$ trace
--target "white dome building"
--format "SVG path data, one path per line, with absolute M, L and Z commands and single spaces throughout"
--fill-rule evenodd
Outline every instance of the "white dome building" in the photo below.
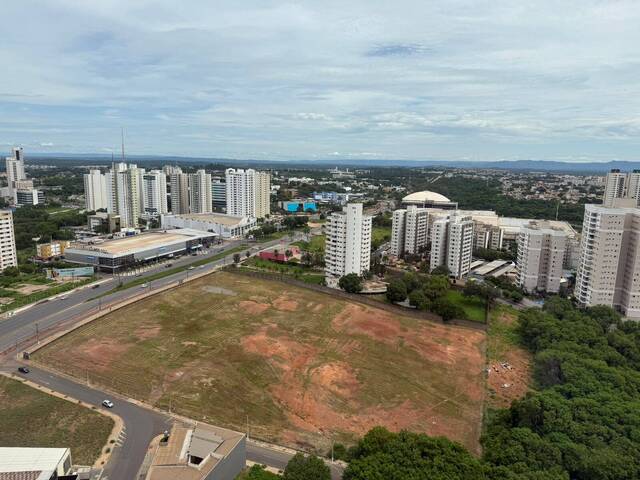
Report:
M 453 202 L 443 195 L 430 191 L 421 191 L 409 194 L 402 199 L 402 204 L 406 206 L 409 205 L 415 205 L 419 207 L 447 209 L 457 209 L 457 202 Z

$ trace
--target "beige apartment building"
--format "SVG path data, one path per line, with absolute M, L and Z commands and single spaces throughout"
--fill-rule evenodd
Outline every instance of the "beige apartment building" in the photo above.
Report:
M 17 267 L 17 259 L 12 211 L 10 210 L 0 210 L 0 271 L 2 271 L 9 267 Z
M 575 289 L 575 297 L 582 306 L 606 305 L 614 308 L 629 318 L 640 319 L 640 209 L 635 207 L 635 199 L 628 198 L 614 201 L 612 206 L 589 204 L 585 206 L 585 212 L 578 270 Z
M 420 208 L 415 205 L 408 205 L 406 209 L 395 210 L 393 214 L 391 241 L 391 255 L 399 257 L 405 254 L 416 254 L 421 252 L 428 245 L 429 219 L 429 209 L 425 208 Z
M 527 292 L 541 291 L 546 292 L 559 292 L 563 270 L 567 256 L 568 240 L 569 240 L 567 232 L 544 221 L 532 221 L 526 226 L 522 226 L 518 239 L 517 274 L 517 284 Z

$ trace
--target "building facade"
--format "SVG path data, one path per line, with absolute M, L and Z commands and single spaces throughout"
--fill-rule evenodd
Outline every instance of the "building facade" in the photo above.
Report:
M 270 174 L 266 172 L 261 172 L 250 169 L 245 170 L 241 169 L 230 169 L 225 170 L 227 213 L 231 215 L 264 218 L 270 214 Z
M 190 213 L 194 213 L 199 214 L 212 212 L 212 188 L 211 175 L 206 173 L 204 170 L 199 170 L 195 173 L 189 175 L 189 193 Z
M 143 214 L 147 217 L 156 217 L 160 215 L 168 213 L 167 198 L 167 190 L 166 175 L 161 170 L 153 170 L 143 174 L 142 177 L 144 204 Z
M 640 170 L 634 170 L 631 172 L 622 172 L 618 169 L 612 169 L 607 175 L 605 181 L 605 190 L 603 200 L 603 205 L 610 207 L 619 199 L 628 198 L 635 200 L 635 205 L 638 206 L 640 199 Z
M 98 169 L 91 169 L 88 174 L 84 174 L 83 178 L 84 180 L 85 206 L 87 211 L 95 211 L 108 208 L 107 195 L 107 187 L 105 175 L 103 175 Z
M 222 212 L 226 212 L 227 205 L 226 196 L 226 183 L 221 178 L 212 179 L 212 206 L 214 211 Z
M 371 241 L 372 217 L 363 214 L 363 204 L 346 204 L 342 212 L 335 212 L 330 215 L 326 224 L 325 269 L 326 276 L 338 278 L 351 273 L 361 275 L 370 268 Z
M 471 268 L 474 238 L 474 224 L 471 217 L 454 214 L 440 217 L 432 223 L 431 242 L 430 267 L 431 271 L 440 266 L 446 266 L 453 277 L 460 278 L 468 274 Z
M 569 239 L 567 233 L 557 228 L 553 228 L 548 222 L 536 221 L 522 228 L 518 240 L 518 252 L 516 265 L 517 269 L 517 284 L 527 292 L 533 292 L 537 291 L 554 293 L 559 291 L 564 267 L 566 261 L 568 244 Z
M 13 147 L 11 156 L 6 157 L 6 170 L 9 196 L 13 198 L 16 202 L 16 182 L 27 179 L 24 167 L 24 153 L 22 147 Z
M 16 205 L 20 206 L 29 205 L 33 206 L 36 205 L 43 204 L 45 200 L 45 196 L 43 191 L 36 189 L 19 189 L 15 191 L 15 201 Z
M 189 213 L 189 190 L 188 181 L 189 179 L 188 174 L 178 173 L 170 174 L 170 186 L 171 190 L 170 194 L 171 206 L 171 212 L 174 214 L 185 214 Z
M 391 253 L 393 256 L 400 257 L 405 254 L 417 254 L 422 252 L 427 246 L 429 238 L 429 209 L 425 208 L 420 208 L 415 205 L 408 205 L 406 209 L 394 210 L 392 222 L 391 247 Z
M 17 258 L 13 220 L 13 216 L 11 210 L 0 210 L 0 271 L 4 271 L 7 267 L 17 267 Z
M 606 305 L 614 308 L 629 318 L 640 319 L 640 209 L 636 208 L 634 199 L 623 199 L 610 206 L 589 204 L 585 205 L 585 211 L 578 269 L 576 279 L 575 296 L 579 304 L 583 306 Z

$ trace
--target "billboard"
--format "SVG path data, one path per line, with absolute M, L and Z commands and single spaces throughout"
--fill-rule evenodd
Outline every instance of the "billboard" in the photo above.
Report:
M 84 277 L 89 277 L 94 275 L 94 267 L 77 267 L 79 268 L 52 269 L 50 276 L 53 278 L 61 278 Z

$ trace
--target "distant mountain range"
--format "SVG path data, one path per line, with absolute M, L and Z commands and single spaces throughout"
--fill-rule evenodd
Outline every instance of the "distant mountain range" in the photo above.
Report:
M 149 155 L 127 155 L 127 161 L 146 163 L 157 162 L 171 164 L 187 163 L 196 164 L 214 163 L 226 165 L 251 166 L 263 166 L 271 168 L 304 167 L 356 167 L 360 168 L 371 167 L 434 167 L 493 169 L 598 174 L 605 173 L 612 169 L 619 169 L 624 172 L 640 168 L 640 161 L 580 162 L 545 161 L 535 160 L 475 161 L 425 160 L 373 160 L 367 159 L 341 160 L 244 160 L 220 158 L 188 157 Z M 91 154 L 33 154 L 26 159 L 27 163 L 41 163 L 55 161 L 61 161 L 76 164 L 105 164 L 111 161 L 111 155 Z

